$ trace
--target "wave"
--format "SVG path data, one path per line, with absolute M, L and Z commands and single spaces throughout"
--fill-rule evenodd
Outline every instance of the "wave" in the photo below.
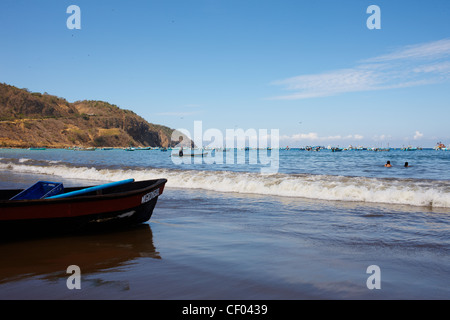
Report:
M 354 201 L 372 203 L 381 203 L 450 208 L 450 181 L 378 178 L 301 174 L 297 175 L 283 174 L 264 175 L 257 173 L 225 171 L 206 171 L 132 167 L 128 168 L 102 168 L 79 166 L 74 166 L 62 163 L 47 162 L 44 166 L 42 163 L 29 165 L 30 161 L 0 162 L 0 170 L 6 170 L 21 173 L 53 175 L 66 179 L 108 181 L 114 181 L 132 178 L 139 180 L 162 178 L 168 179 L 167 187 L 194 189 L 201 189 L 220 192 L 231 192 L 255 194 L 274 196 L 295 197 L 324 200 Z

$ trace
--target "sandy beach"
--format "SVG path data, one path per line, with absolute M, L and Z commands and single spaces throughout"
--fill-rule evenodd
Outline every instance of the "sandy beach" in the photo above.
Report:
M 335 299 L 447 299 L 449 295 L 448 278 L 449 270 L 447 229 L 449 216 L 421 209 L 412 211 L 404 206 L 369 206 L 359 203 L 331 202 L 191 190 L 173 189 L 169 188 L 159 200 L 151 221 L 135 228 L 108 233 L 6 242 L 0 244 L 0 253 L 4 258 L 0 267 L 0 299 L 59 299 L 202 300 L 206 299 L 273 300 Z M 69 290 L 66 284 L 69 275 L 66 270 L 69 265 L 78 265 L 81 270 L 81 290 Z M 378 265 L 381 270 L 381 290 L 370 290 L 366 283 L 369 275 L 366 270 L 369 265 Z M 408 223 L 400 222 L 405 215 L 414 216 Z M 421 224 L 421 234 L 414 230 Z

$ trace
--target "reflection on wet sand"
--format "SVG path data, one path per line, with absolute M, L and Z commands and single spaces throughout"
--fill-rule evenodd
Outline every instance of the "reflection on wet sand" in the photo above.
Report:
M 46 280 L 56 280 L 63 277 L 67 278 L 68 274 L 66 272 L 68 266 L 73 265 L 79 266 L 83 275 L 108 272 L 131 263 L 135 259 L 143 257 L 162 259 L 153 244 L 153 235 L 150 225 L 142 224 L 125 230 L 105 232 L 101 233 L 62 237 L 54 237 L 42 239 L 33 239 L 0 243 L 0 255 L 2 259 L 0 265 L 0 284 L 16 281 L 38 276 Z

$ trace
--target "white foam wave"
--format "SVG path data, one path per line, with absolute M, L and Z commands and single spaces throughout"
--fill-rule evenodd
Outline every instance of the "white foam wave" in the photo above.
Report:
M 53 175 L 68 179 L 111 181 L 133 178 L 139 180 L 162 178 L 168 179 L 167 187 L 202 189 L 221 192 L 233 192 L 268 195 L 273 196 L 296 197 L 325 200 L 356 201 L 374 203 L 383 203 L 450 208 L 450 181 L 432 181 L 396 179 L 387 179 L 360 177 L 350 177 L 323 175 L 287 175 L 283 174 L 265 175 L 254 173 L 223 171 L 205 171 L 162 169 L 100 169 L 92 167 L 71 167 L 63 165 L 42 166 L 21 164 L 1 163 L 0 169 L 24 173 Z

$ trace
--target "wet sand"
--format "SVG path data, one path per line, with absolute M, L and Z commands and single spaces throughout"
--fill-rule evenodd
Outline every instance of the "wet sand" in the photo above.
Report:
M 149 299 L 186 300 L 211 299 L 254 300 L 354 299 L 450 299 L 448 281 L 450 272 L 448 239 L 442 239 L 448 230 L 449 213 L 445 212 L 424 212 L 423 208 L 396 206 L 390 207 L 352 203 L 218 193 L 198 190 L 181 190 L 168 188 L 160 198 L 149 223 L 125 230 L 106 233 L 4 242 L 0 244 L 0 299 Z M 367 267 L 375 264 L 381 267 L 381 289 L 368 290 L 366 282 L 370 275 L 366 273 Z M 68 290 L 66 283 L 70 275 L 65 271 L 69 265 L 78 265 L 81 271 L 81 289 Z M 423 221 L 402 223 L 402 218 L 406 216 Z

